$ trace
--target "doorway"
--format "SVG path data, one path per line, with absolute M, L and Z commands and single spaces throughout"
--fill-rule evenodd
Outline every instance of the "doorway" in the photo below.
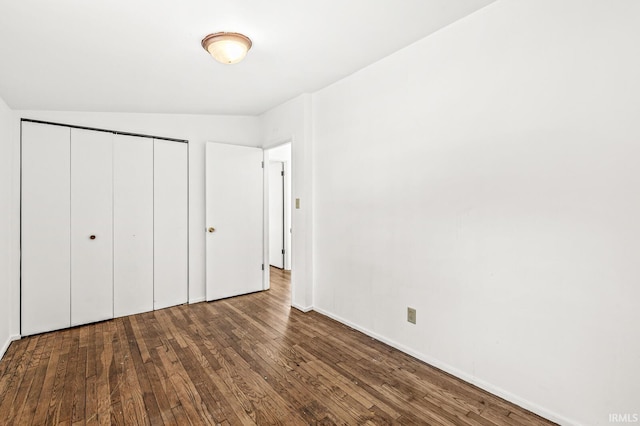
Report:
M 270 266 L 280 269 L 284 269 L 286 252 L 285 249 L 286 233 L 285 218 L 285 201 L 284 197 L 285 187 L 285 177 L 284 162 L 270 160 L 269 165 L 269 261 Z
M 269 216 L 268 223 L 269 253 L 268 257 L 270 266 L 287 271 L 291 271 L 291 162 L 291 142 L 267 150 L 266 161 L 268 165 L 268 177 Z
M 284 272 L 292 270 L 291 207 L 291 141 L 270 149 L 207 142 L 205 149 L 205 190 L 206 242 L 205 293 L 207 301 L 236 296 L 270 288 L 270 276 L 271 264 Z

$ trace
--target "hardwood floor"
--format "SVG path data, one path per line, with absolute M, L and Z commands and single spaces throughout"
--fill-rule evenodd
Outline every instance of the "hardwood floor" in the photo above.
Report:
M 545 425 L 551 423 L 315 312 L 303 313 L 290 308 L 289 275 L 272 267 L 272 290 L 214 302 L 180 306 L 56 332 L 29 337 L 13 343 L 0 363 L 0 424 L 38 425 L 51 424 L 115 424 L 119 425 L 206 424 L 238 425 L 246 424 L 350 424 Z

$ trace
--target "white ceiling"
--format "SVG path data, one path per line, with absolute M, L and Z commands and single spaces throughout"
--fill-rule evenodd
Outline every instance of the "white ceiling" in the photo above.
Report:
M 0 0 L 0 95 L 12 109 L 95 111 L 233 114 L 257 115 L 302 93 L 316 91 L 481 8 L 495 0 L 126 0 Z M 200 41 L 206 34 L 219 31 L 243 32 L 253 40 L 253 47 L 244 61 L 235 65 L 218 64 L 201 48 Z

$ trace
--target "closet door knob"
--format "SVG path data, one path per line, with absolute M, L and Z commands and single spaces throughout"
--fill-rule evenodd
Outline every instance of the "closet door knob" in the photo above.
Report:
M 213 227 L 209 227 L 208 230 L 209 233 L 211 233 L 215 232 L 215 228 Z
M 95 240 L 96 238 L 96 236 L 95 235 L 91 235 L 89 238 L 92 240 Z

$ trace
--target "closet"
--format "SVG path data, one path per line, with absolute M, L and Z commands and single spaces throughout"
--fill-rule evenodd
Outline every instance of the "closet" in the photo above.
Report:
M 187 302 L 188 286 L 188 145 L 180 142 L 28 121 L 22 121 L 21 255 L 21 335 L 29 335 L 157 309 Z

